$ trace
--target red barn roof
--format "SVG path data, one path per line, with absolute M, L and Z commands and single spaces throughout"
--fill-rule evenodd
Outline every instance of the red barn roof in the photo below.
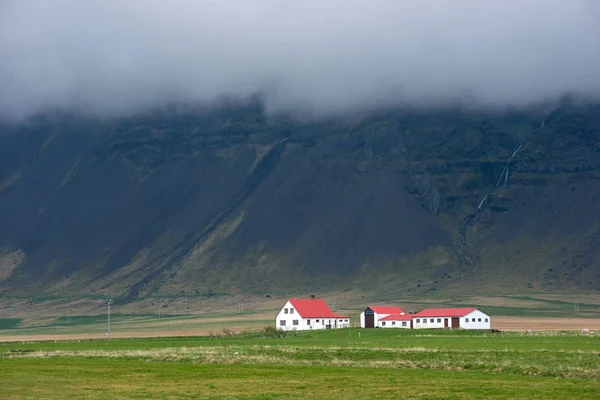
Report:
M 461 317 L 470 313 L 473 311 L 477 310 L 477 308 L 431 308 L 429 309 L 425 309 L 413 315 L 413 317 Z
M 393 306 L 370 306 L 367 308 L 369 308 L 378 314 L 393 314 L 398 315 L 403 313 L 404 312 L 401 307 Z
M 322 299 L 289 299 L 289 301 L 296 310 L 301 317 L 306 318 L 348 318 L 348 317 L 334 313 L 326 304 Z
M 381 321 L 410 321 L 413 317 L 413 315 L 409 314 L 406 314 L 402 315 L 391 315 L 378 319 Z

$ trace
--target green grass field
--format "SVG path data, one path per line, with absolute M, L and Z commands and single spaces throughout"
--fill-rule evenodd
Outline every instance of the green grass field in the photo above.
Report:
M 107 341 L 80 341 L 0 343 L 0 382 L 3 399 L 27 398 L 253 398 L 260 399 L 283 398 L 409 398 L 448 399 L 483 398 L 600 399 L 600 337 L 565 332 L 524 334 L 457 331 L 424 331 L 345 329 L 329 331 L 302 332 L 281 337 L 264 332 L 250 332 L 233 335 L 226 331 L 222 335 L 206 337 L 135 339 L 123 339 Z

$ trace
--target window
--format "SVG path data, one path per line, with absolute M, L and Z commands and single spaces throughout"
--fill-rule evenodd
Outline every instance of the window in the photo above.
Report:
M 489 322 L 488 318 L 485 318 L 485 322 Z
M 284 314 L 288 314 L 288 308 L 284 308 Z
M 407 322 L 405 320 L 403 323 L 402 321 L 402 326 L 405 327 L 407 326 Z
M 478 322 L 481 322 L 481 318 L 478 318 Z
M 430 320 L 430 323 L 434 323 L 434 319 L 432 317 Z
M 392 325 L 395 325 L 396 324 L 394 320 L 392 323 Z
M 298 324 L 299 326 L 299 321 L 297 320 L 293 320 L 293 325 L 297 326 Z
M 294 308 L 290 308 L 289 310 L 291 315 L 292 314 L 294 313 Z
M 382 321 L 382 326 L 385 326 L 386 324 L 386 322 L 384 321 Z
M 316 323 L 319 323 L 319 319 L 316 319 Z
M 340 318 L 339 322 L 343 322 L 342 318 L 341 320 Z
M 416 319 L 416 323 L 420 323 L 420 319 Z
M 439 323 L 443 322 L 442 321 L 441 318 L 438 318 L 437 321 Z
M 345 322 L 349 322 L 348 318 L 347 320 L 346 318 Z
M 311 320 L 309 319 L 307 319 L 307 325 L 310 325 L 311 324 Z
M 280 320 L 280 326 L 285 326 L 286 325 L 286 321 L 284 320 Z
M 465 322 L 469 322 L 469 319 L 467 318 L 465 318 Z

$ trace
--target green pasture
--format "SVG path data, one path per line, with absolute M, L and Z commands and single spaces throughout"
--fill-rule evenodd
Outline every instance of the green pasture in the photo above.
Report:
M 532 333 L 510 332 L 493 333 L 485 331 L 412 329 L 366 329 L 353 328 L 347 329 L 290 332 L 281 337 L 272 337 L 265 333 L 249 331 L 238 334 L 232 334 L 227 331 L 216 331 L 215 335 L 196 337 L 147 338 L 100 340 L 17 342 L 0 342 L 0 353 L 4 354 L 14 349 L 20 349 L 36 351 L 74 351 L 87 349 L 108 350 L 126 350 L 216 346 L 224 347 L 239 346 L 261 346 L 265 345 L 290 347 L 343 348 L 415 348 L 462 350 L 479 350 L 483 351 L 496 350 L 531 351 L 579 351 L 600 352 L 600 335 L 587 335 L 571 332 L 536 332 Z
M 53 359 L 36 360 L 22 359 L 12 360 L 7 371 L 0 375 L 0 382 L 4 399 L 40 398 L 49 399 L 115 399 L 124 398 L 199 399 L 299 399 L 303 398 L 338 399 L 387 399 L 410 398 L 435 399 L 566 399 L 597 399 L 600 393 L 597 381 L 574 379 L 570 380 L 549 378 L 456 371 L 306 366 L 248 365 L 241 364 L 221 365 L 163 362 L 140 362 L 136 360 Z
M 542 333 L 503 333 L 459 331 L 352 329 L 301 332 L 283 335 L 273 330 L 235 334 L 225 330 L 218 335 L 204 337 L 67 341 L 0 343 L 0 353 L 2 398 L 237 398 L 260 399 L 283 398 L 409 398 L 448 399 L 483 398 L 489 399 L 522 398 L 533 399 L 600 398 L 600 336 L 566 332 Z

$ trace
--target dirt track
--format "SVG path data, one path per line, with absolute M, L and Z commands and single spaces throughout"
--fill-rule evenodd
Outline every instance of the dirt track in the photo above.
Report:
M 106 339 L 107 335 L 89 333 L 91 334 L 51 334 L 29 335 L 16 335 L 0 336 L 0 342 L 42 341 L 83 340 L 95 339 L 97 340 Z M 211 330 L 207 329 L 191 329 L 187 330 L 181 330 L 154 332 L 117 332 L 111 334 L 111 338 L 140 338 L 163 337 L 203 336 L 209 334 Z
M 539 317 L 541 318 L 521 317 L 498 316 L 493 318 L 492 323 L 492 328 L 509 331 L 548 331 L 571 330 L 579 331 L 583 329 L 588 329 L 591 331 L 600 331 L 600 319 Z M 212 328 L 187 328 L 168 330 L 163 330 L 159 332 L 153 331 L 143 331 L 113 332 L 111 338 L 134 338 L 163 337 L 190 336 L 204 336 L 216 331 L 214 327 Z M 88 333 L 81 334 L 51 334 L 29 335 L 0 335 L 0 342 L 31 341 L 68 340 L 105 339 L 106 334 Z M 250 327 L 242 323 L 237 330 L 249 329 Z M 229 329 L 236 330 L 235 326 L 229 325 Z

